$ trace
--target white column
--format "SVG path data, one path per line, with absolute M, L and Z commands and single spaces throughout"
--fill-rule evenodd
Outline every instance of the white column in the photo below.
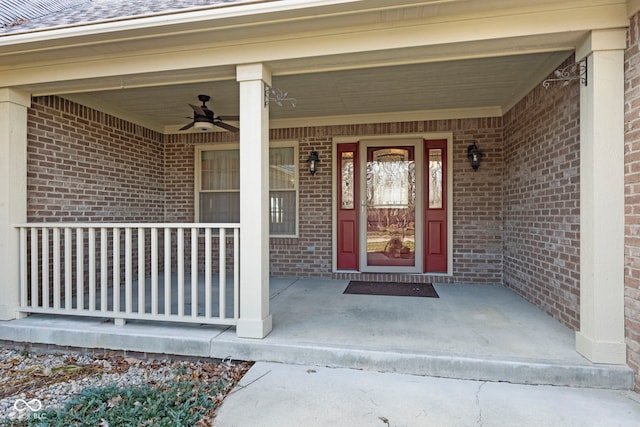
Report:
M 27 109 L 30 105 L 30 95 L 7 88 L 0 88 L 0 186 L 0 246 L 0 320 L 9 320 L 18 317 L 17 309 L 19 305 L 19 234 L 14 225 L 26 222 L 27 200 Z
M 624 49 L 626 45 L 625 30 L 593 32 L 577 52 L 576 59 L 587 58 L 588 84 L 581 87 L 580 146 L 580 186 L 581 197 L 580 206 L 580 330 L 576 334 L 576 350 L 594 363 L 626 364 L 626 351 L 624 327 Z
M 272 330 L 272 318 L 269 311 L 269 224 L 268 220 L 269 182 L 268 160 L 269 156 L 269 110 L 265 102 L 265 85 L 271 85 L 271 72 L 262 64 L 237 65 L 237 78 L 240 88 L 240 304 L 239 317 L 236 329 L 237 336 L 247 338 L 263 338 Z

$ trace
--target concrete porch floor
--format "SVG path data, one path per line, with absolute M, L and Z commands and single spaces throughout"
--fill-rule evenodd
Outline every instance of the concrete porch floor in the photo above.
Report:
M 626 366 L 598 365 L 591 363 L 575 352 L 575 333 L 504 287 L 492 285 L 434 285 L 441 298 L 397 297 L 342 294 L 348 281 L 339 280 L 291 278 L 271 278 L 271 309 L 274 325 L 272 333 L 262 340 L 236 338 L 235 328 L 129 321 L 123 328 L 103 319 L 37 315 L 14 321 L 0 322 L 0 340 L 95 349 L 107 349 L 154 353 L 339 367 L 463 379 L 501 381 L 524 384 L 541 384 L 620 389 L 632 389 L 634 372 Z

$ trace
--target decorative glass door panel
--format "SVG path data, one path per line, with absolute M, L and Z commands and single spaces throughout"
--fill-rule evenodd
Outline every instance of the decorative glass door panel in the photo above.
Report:
M 399 267 L 412 267 L 416 265 L 415 249 L 416 245 L 416 168 L 413 147 L 369 147 L 367 151 L 366 174 L 366 266 Z
M 428 149 L 428 171 L 429 175 L 428 192 L 429 199 L 428 204 L 428 209 L 441 209 L 443 206 L 443 196 L 444 198 L 442 183 L 443 183 L 442 176 L 443 168 L 442 155 L 443 149 Z

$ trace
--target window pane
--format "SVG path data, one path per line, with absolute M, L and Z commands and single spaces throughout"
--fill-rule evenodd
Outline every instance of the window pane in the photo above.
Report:
M 295 234 L 296 214 L 296 191 L 270 191 L 270 234 L 275 235 L 291 235 Z
M 269 181 L 270 189 L 291 189 L 295 188 L 295 172 L 294 151 L 293 147 L 284 147 L 280 148 L 271 148 L 269 151 Z
M 341 202 L 341 209 L 354 209 L 354 152 L 343 152 L 341 161 L 342 165 Z
M 442 149 L 430 149 L 428 154 L 429 158 L 429 208 L 435 209 L 439 209 L 443 207 L 442 171 Z
M 403 207 L 414 203 L 415 198 L 411 175 L 415 174 L 415 165 L 413 161 L 409 160 L 409 151 L 404 149 L 388 148 L 390 149 L 377 149 L 373 154 L 373 161 L 367 163 L 368 203 L 378 207 Z
M 201 190 L 239 190 L 239 173 L 240 171 L 239 150 L 211 150 L 202 152 L 201 177 Z
M 239 192 L 227 192 L 201 193 L 200 198 L 200 222 L 219 223 L 239 223 L 240 201 Z
M 416 198 L 416 180 L 415 163 L 412 150 L 401 148 L 369 148 L 366 172 L 366 189 L 367 195 L 366 218 L 366 234 L 367 266 L 416 266 L 415 252 L 416 232 L 415 228 Z
M 224 222 L 235 223 L 239 222 L 240 201 L 239 188 L 239 169 L 240 165 L 238 148 L 229 150 L 210 150 L 201 152 L 201 172 L 200 205 L 200 221 L 218 223 Z M 297 209 L 296 170 L 295 147 L 278 147 L 269 149 L 269 155 L 270 217 L 270 233 L 274 235 L 294 235 L 296 231 Z

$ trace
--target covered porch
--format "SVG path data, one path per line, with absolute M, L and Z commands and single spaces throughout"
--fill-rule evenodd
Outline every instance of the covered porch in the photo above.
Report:
M 535 7 L 518 0 L 505 11 L 494 5 L 468 12 L 466 2 L 453 0 L 445 10 L 436 2 L 322 2 L 297 7 L 287 2 L 258 2 L 229 15 L 223 10 L 195 11 L 166 22 L 146 21 L 129 30 L 117 24 L 101 35 L 63 28 L 54 41 L 46 33 L 9 35 L 1 53 L 15 64 L 0 71 L 4 87 L 0 88 L 0 179 L 8 188 L 0 194 L 0 292 L 0 340 L 147 352 L 323 364 L 469 378 L 627 388 L 624 301 L 623 93 L 626 7 L 593 1 L 587 13 L 581 3 L 560 11 L 550 1 Z M 450 177 L 440 241 L 446 241 L 447 270 L 415 279 L 438 282 L 439 300 L 342 296 L 346 275 L 359 276 L 358 264 L 346 272 L 337 262 L 338 204 L 339 147 L 358 143 L 362 170 L 371 146 L 410 147 L 424 164 L 428 140 L 445 140 Z M 200 224 L 215 235 L 223 220 L 207 220 L 200 208 L 208 190 L 238 192 L 238 215 L 227 224 L 236 231 L 233 262 L 233 286 L 201 299 L 196 273 L 200 267 Z M 239 115 L 238 132 L 183 132 L 184 112 L 199 93 L 214 95 L 219 113 Z M 202 188 L 203 148 L 229 149 L 238 150 L 239 171 L 232 188 Z M 95 250 L 127 222 L 143 238 L 118 234 L 119 253 L 88 254 L 86 271 L 61 258 L 85 257 L 62 249 L 80 235 Z M 270 235 L 270 193 L 289 191 L 297 225 L 285 235 Z M 294 185 L 270 189 L 270 143 L 289 143 Z M 540 95 L 541 84 L 564 61 L 587 68 L 588 77 Z M 138 232 L 153 227 L 187 227 L 171 250 L 182 255 L 161 261 L 162 236 Z M 297 108 L 271 108 L 274 87 L 289 90 L 299 101 Z M 152 273 L 170 265 L 169 277 L 180 272 L 179 258 L 183 263 L 175 294 Z M 469 167 L 468 148 L 476 143 L 485 151 L 481 169 Z M 306 161 L 314 151 L 320 152 L 320 169 L 315 176 L 306 172 Z M 515 290 L 572 328 L 567 328 L 501 286 Z M 74 297 L 70 289 L 86 289 L 67 279 L 85 277 L 87 294 Z M 29 273 L 28 255 L 52 267 Z M 49 279 L 41 297 L 29 274 Z M 125 257 L 122 276 L 113 277 L 109 266 Z M 427 221 L 411 220 L 424 228 L 416 234 L 426 249 Z M 366 201 L 364 186 L 350 210 L 357 213 Z M 427 198 L 424 175 L 418 172 L 418 197 Z M 43 252 L 52 238 L 51 253 L 31 252 L 39 241 Z M 205 322 L 193 309 L 204 301 Z M 203 259 L 224 262 L 205 248 Z M 52 227 L 51 237 L 29 228 Z M 397 273 L 405 281 L 421 269 Z M 316 279 L 273 279 L 286 274 Z M 417 218 L 429 218 L 418 203 Z M 367 230 L 361 219 L 357 239 Z M 33 297 L 48 301 L 41 310 Z M 80 316 L 85 308 L 94 320 Z
M 575 352 L 575 333 L 506 288 L 496 285 L 434 285 L 440 298 L 400 297 L 342 294 L 349 281 L 293 277 L 270 279 L 271 309 L 274 319 L 274 330 L 263 340 L 238 338 L 233 328 L 228 326 L 158 323 L 131 319 L 124 328 L 105 318 L 70 317 L 39 314 L 0 325 L 0 340 L 84 349 L 89 351 L 108 349 L 155 354 L 167 354 L 343 367 L 453 378 L 500 381 L 528 384 L 545 384 L 622 389 L 633 388 L 633 372 L 627 366 L 592 363 Z

